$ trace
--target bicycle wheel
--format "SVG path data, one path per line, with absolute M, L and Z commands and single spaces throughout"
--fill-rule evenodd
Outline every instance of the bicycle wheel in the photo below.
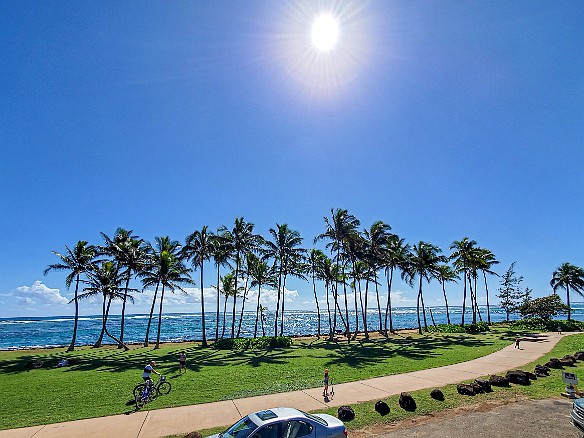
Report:
M 166 381 L 162 382 L 158 385 L 157 390 L 159 394 L 167 395 L 171 390 L 171 386 L 170 382 Z
M 146 402 L 146 393 L 147 389 L 145 384 L 139 384 L 134 388 L 133 393 L 135 402 L 137 409 L 140 409 Z

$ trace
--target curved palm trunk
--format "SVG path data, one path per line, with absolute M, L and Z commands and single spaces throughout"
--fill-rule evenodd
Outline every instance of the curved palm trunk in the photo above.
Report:
M 67 351 L 68 352 L 74 351 L 74 350 L 76 339 L 78 323 L 79 306 L 78 301 L 78 289 L 80 278 L 79 279 L 79 274 L 77 274 L 76 279 L 76 285 L 74 297 L 75 307 L 74 325 L 72 339 Z
M 418 330 L 420 335 L 423 334 L 421 325 L 420 314 L 420 302 L 422 291 L 422 279 L 420 275 L 419 286 L 419 290 L 417 298 L 417 312 Z
M 348 301 L 347 294 L 346 283 L 344 280 L 343 282 L 344 300 L 345 308 L 346 322 L 345 320 L 346 330 L 346 336 L 349 343 L 350 341 L 350 327 L 349 320 Z M 345 276 L 344 265 L 342 271 L 343 279 Z
M 207 347 L 206 333 L 205 318 L 204 294 L 203 271 L 203 260 L 201 260 L 200 267 L 200 276 L 201 284 L 200 282 L 201 294 L 201 301 L 202 323 L 202 342 L 201 346 L 203 347 Z
M 477 313 L 478 317 L 480 322 L 482 322 L 482 317 L 478 304 L 477 294 L 478 290 L 477 283 L 477 276 L 475 276 L 474 279 L 475 301 Z
M 425 307 L 422 290 L 420 288 L 420 297 L 422 309 L 424 326 L 424 330 L 427 331 L 428 331 L 427 320 L 425 309 Z
M 445 303 L 446 307 L 447 317 L 447 322 L 449 325 L 451 324 L 450 319 L 448 303 L 446 294 L 445 289 L 445 283 L 446 282 L 442 281 L 442 286 Z
M 485 284 L 486 296 L 487 314 L 487 318 L 488 324 L 491 324 L 490 308 L 489 299 L 489 294 L 487 282 L 486 275 L 485 271 L 483 271 L 484 280 Z
M 466 299 L 467 292 L 466 279 L 466 270 L 464 270 L 463 279 L 464 284 L 463 293 L 463 298 L 462 313 L 461 326 L 465 326 L 465 319 Z
M 151 323 L 156 301 L 158 289 L 160 284 L 160 282 L 158 282 L 156 286 L 155 293 L 153 297 L 153 299 L 148 321 L 146 333 L 145 338 L 143 345 L 144 347 L 148 347 L 149 345 L 149 335 L 151 327 Z
M 352 288 L 354 296 L 355 316 L 355 321 L 356 323 L 355 328 L 354 335 L 353 339 L 356 339 L 357 335 L 359 332 L 359 310 L 357 296 L 357 286 L 361 287 L 360 286 L 360 284 L 358 286 L 355 278 L 353 280 Z M 362 301 L 362 298 L 359 299 Z M 359 288 L 359 292 L 360 294 L 360 290 Z
M 476 298 L 473 291 L 472 284 L 472 278 L 470 277 L 469 276 L 468 280 L 470 292 L 472 309 L 472 324 L 476 324 Z
M 123 348 L 123 340 L 124 336 L 125 318 L 125 311 L 127 299 L 127 295 L 129 284 L 131 277 L 131 272 L 129 269 L 127 274 L 124 294 L 122 308 L 121 316 L 121 320 L 120 335 L 118 348 Z
M 331 340 L 334 339 L 334 334 L 336 333 L 337 319 L 337 308 L 339 308 L 339 312 L 340 314 L 340 309 L 338 303 L 338 295 L 337 290 L 338 282 L 337 282 L 333 290 L 333 326 L 331 334 L 332 335 Z
M 94 345 L 93 348 L 97 348 L 101 346 L 104 334 L 105 334 L 105 328 L 107 321 L 110 306 L 111 302 L 111 298 L 110 296 L 108 301 L 108 297 L 104 294 L 104 297 L 102 305 L 102 327 L 101 332 L 98 339 Z M 106 300 L 107 302 L 107 307 L 106 304 Z
M 369 335 L 367 323 L 367 316 L 368 298 L 368 294 L 369 280 L 366 280 L 365 295 L 364 303 L 363 316 L 363 321 L 365 336 L 366 339 L 369 339 Z
M 571 319 L 571 312 L 570 299 L 569 286 L 570 285 L 566 284 L 567 303 L 568 309 L 568 321 L 572 320 Z
M 253 337 L 256 338 L 257 336 L 258 323 L 259 319 L 260 309 L 261 303 L 260 305 L 261 291 L 261 282 L 259 282 L 258 285 L 258 294 L 256 312 L 256 317 L 255 322 L 254 333 Z M 263 317 L 262 319 L 262 328 L 263 326 Z
M 321 328 L 320 311 L 319 304 L 317 296 L 314 269 L 312 275 L 313 285 L 313 289 L 315 301 L 317 312 L 317 338 L 319 339 L 321 335 Z
M 163 301 L 165 289 L 165 285 L 163 282 L 162 287 L 161 296 L 160 300 L 159 311 L 158 323 L 157 336 L 156 344 L 154 348 L 157 349 L 159 348 L 161 329 L 161 319 L 162 315 Z
M 249 277 L 246 277 L 245 285 L 244 288 L 244 292 L 242 302 L 242 306 L 240 314 L 240 318 L 239 320 L 237 333 L 236 337 L 239 339 L 242 326 L 242 323 L 244 315 L 245 306 L 247 298 L 248 288 L 248 283 Z
M 387 328 L 388 314 L 389 316 L 389 322 L 390 326 L 389 331 L 393 333 L 392 308 L 391 303 L 391 290 L 393 275 L 393 267 L 391 267 L 389 275 L 386 275 L 387 279 L 388 289 L 388 294 L 386 310 L 385 315 L 385 322 L 384 324 L 386 336 L 387 334 Z
M 220 267 L 218 263 L 217 268 L 217 300 L 216 319 L 216 323 L 215 340 L 217 341 L 219 338 L 219 332 L 220 310 Z

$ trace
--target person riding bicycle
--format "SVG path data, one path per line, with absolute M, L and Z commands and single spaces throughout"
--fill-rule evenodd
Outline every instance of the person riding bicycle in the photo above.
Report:
M 151 360 L 149 364 L 145 366 L 143 372 L 142 377 L 146 384 L 150 387 L 154 384 L 151 378 L 151 374 L 152 372 L 160 376 L 161 374 L 154 369 L 155 365 L 156 365 L 155 361 Z

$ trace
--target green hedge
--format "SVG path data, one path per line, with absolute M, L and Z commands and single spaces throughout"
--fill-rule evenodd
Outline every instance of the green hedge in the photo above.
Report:
M 429 326 L 428 329 L 429 332 L 449 333 L 468 333 L 473 334 L 490 331 L 489 323 L 484 322 L 480 322 L 475 324 L 467 324 L 463 326 L 455 324 L 439 324 L 435 326 Z
M 567 332 L 584 330 L 584 322 L 572 320 L 569 321 L 565 320 L 546 320 L 539 318 L 527 318 L 525 319 L 511 322 L 509 325 L 510 329 L 523 330 L 552 331 L 556 331 L 559 325 L 561 330 Z
M 221 350 L 236 350 L 259 349 L 264 350 L 278 348 L 286 348 L 292 346 L 292 338 L 283 336 L 275 337 L 263 336 L 265 337 L 253 338 L 221 339 L 214 343 L 214 348 Z

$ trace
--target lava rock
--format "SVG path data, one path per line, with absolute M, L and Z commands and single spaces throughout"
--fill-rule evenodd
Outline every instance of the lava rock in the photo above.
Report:
M 474 396 L 475 394 L 475 389 L 472 385 L 462 384 L 458 384 L 457 387 L 457 392 L 462 395 Z
M 574 366 L 574 365 L 576 361 L 572 356 L 568 355 L 566 355 L 560 359 L 560 363 L 564 366 Z
M 194 431 L 195 432 L 191 432 L 184 436 L 186 437 L 183 438 L 203 438 L 201 433 Z
M 355 418 L 355 414 L 353 410 L 350 406 L 341 406 L 340 408 L 339 406 L 337 413 L 337 417 L 342 421 L 350 421 L 354 419 Z
M 535 366 L 534 373 L 535 373 L 537 377 L 546 377 L 550 375 L 550 368 L 544 365 L 539 365 L 539 364 Z
M 403 391 L 400 395 L 399 402 L 400 407 L 407 411 L 415 411 L 417 406 L 415 401 L 412 396 L 408 393 Z
M 579 351 L 574 354 L 574 358 L 577 360 L 584 360 L 584 353 L 583 351 Z
M 431 398 L 432 398 L 439 401 L 444 401 L 444 395 L 442 391 L 438 389 L 433 389 L 430 394 Z
M 475 383 L 480 386 L 485 393 L 489 393 L 493 391 L 491 385 L 491 384 L 489 381 L 480 379 L 475 379 Z
M 507 371 L 506 376 L 512 384 L 513 383 L 518 384 L 526 386 L 531 384 L 531 382 L 529 378 L 526 374 L 526 373 L 520 370 Z
M 505 387 L 509 387 L 509 379 L 506 377 L 501 376 L 497 375 L 492 375 L 489 377 L 489 381 L 492 386 Z
M 562 364 L 558 358 L 550 358 L 550 359 L 545 365 L 546 367 L 556 369 L 561 369 L 563 368 Z
M 390 413 L 390 409 L 388 405 L 383 401 L 377 401 L 375 405 L 375 411 L 379 413 L 382 416 L 384 416 Z

